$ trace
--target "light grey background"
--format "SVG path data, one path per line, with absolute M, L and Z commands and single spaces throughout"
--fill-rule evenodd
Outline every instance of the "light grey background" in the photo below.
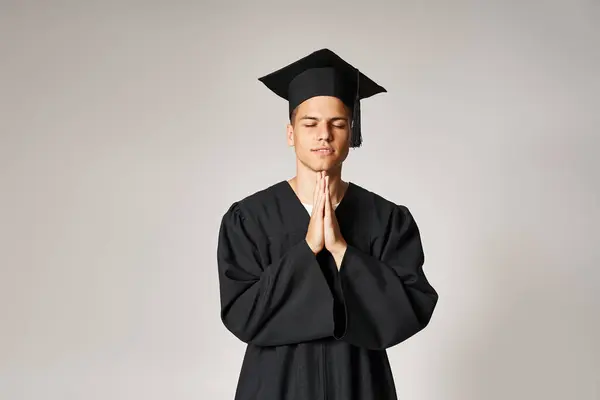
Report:
M 400 399 L 422 400 L 569 399 L 600 399 L 600 248 L 599 243 L 600 9 L 598 1 L 418 1 L 223 3 L 162 1 L 141 3 L 1 1 L 0 12 L 0 399 L 232 399 L 245 346 L 226 330 L 219 319 L 216 243 L 219 220 L 231 202 L 295 174 L 294 153 L 285 143 L 286 103 L 269 92 L 256 78 L 317 49 L 328 46 L 389 90 L 363 102 L 364 147 L 350 152 L 342 177 L 410 208 L 420 225 L 426 256 L 425 271 L 441 298 L 427 329 L 389 351 Z

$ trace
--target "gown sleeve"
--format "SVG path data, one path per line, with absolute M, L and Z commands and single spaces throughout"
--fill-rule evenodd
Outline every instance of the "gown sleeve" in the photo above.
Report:
M 219 232 L 217 254 L 221 308 L 221 319 L 227 329 L 244 342 L 262 346 L 288 345 L 326 337 L 332 337 L 334 331 L 333 296 L 314 253 L 304 239 L 290 247 L 285 253 L 268 265 L 262 265 L 258 250 L 257 241 L 266 239 L 257 234 L 255 226 L 243 213 L 237 201 L 229 209 L 222 218 Z
M 423 271 L 424 255 L 419 230 L 413 216 L 405 206 L 396 205 L 390 216 L 386 231 L 376 237 L 373 243 L 373 256 L 349 244 L 342 260 L 336 284 L 336 291 L 342 299 L 336 307 L 336 325 L 334 337 L 355 345 L 371 349 L 385 349 L 402 342 L 426 327 L 429 322 L 438 299 L 438 294 L 428 282 Z

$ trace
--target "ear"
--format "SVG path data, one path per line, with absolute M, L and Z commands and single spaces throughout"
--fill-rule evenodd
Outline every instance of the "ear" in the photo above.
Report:
M 292 124 L 290 123 L 288 123 L 286 127 L 286 131 L 287 141 L 288 146 L 293 146 L 295 145 L 294 140 L 294 128 Z

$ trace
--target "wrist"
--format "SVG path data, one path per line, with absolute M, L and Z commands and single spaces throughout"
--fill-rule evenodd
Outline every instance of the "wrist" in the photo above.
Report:
M 312 252 L 312 253 L 316 255 L 318 254 L 318 250 L 317 252 L 314 247 L 313 247 L 308 239 L 305 239 L 305 241 L 308 246 Z
M 335 262 L 338 272 L 341 268 L 345 253 L 347 249 L 347 244 L 344 243 L 344 244 L 331 250 L 330 251 L 331 254 Z
M 339 258 L 343 257 L 346 251 L 348 246 L 346 242 L 341 243 L 341 244 L 330 250 L 330 252 L 334 257 Z

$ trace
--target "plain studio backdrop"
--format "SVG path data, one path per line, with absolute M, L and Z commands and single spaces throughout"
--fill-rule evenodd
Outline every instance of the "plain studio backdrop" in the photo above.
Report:
M 425 253 L 425 272 L 441 298 L 428 328 L 388 351 L 400 399 L 423 400 L 600 399 L 600 155 L 600 7 L 598 1 L 417 1 L 222 3 L 157 1 L 133 3 L 97 1 L 81 2 L 1 1 L 0 16 L 0 396 L 1 400 L 132 399 L 233 399 L 245 346 L 220 323 L 216 252 L 219 220 L 231 203 L 296 173 L 293 149 L 286 146 L 287 103 L 270 92 L 257 78 L 322 47 L 329 47 L 389 90 L 363 102 L 363 147 L 351 150 L 342 177 L 411 209 L 421 230 Z

